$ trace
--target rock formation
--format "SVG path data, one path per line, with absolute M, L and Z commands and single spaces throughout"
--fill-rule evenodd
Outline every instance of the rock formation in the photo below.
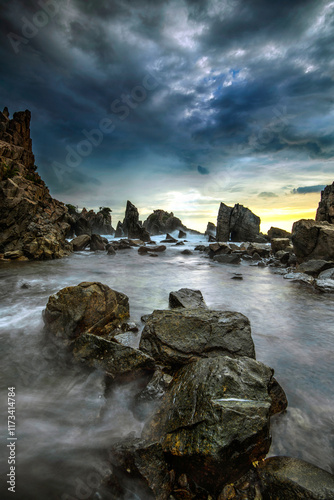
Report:
M 275 238 L 291 238 L 291 233 L 280 228 L 275 227 L 271 227 L 268 231 L 267 235 L 268 235 L 269 240 L 271 240 Z
M 176 230 L 181 230 L 187 233 L 188 228 L 185 227 L 180 219 L 174 216 L 173 212 L 169 213 L 163 210 L 158 209 L 153 211 L 146 220 L 143 225 L 148 231 L 152 235 L 158 235 L 163 234 L 170 233 Z
M 71 217 L 71 236 L 91 235 L 93 234 L 104 235 L 112 235 L 116 232 L 112 226 L 112 221 L 110 213 L 111 209 L 108 207 L 103 207 L 96 213 L 92 210 L 88 211 L 84 207 L 80 213 L 76 211 L 75 207 L 67 204 Z
M 32 150 L 32 142 L 30 136 L 30 125 L 31 115 L 30 111 L 16 112 L 11 120 L 6 107 L 3 113 L 0 112 L 0 209 L 1 213 L 0 230 L 0 253 L 7 257 L 11 258 L 38 260 L 58 258 L 68 255 L 72 248 L 70 244 L 66 242 L 65 237 L 70 228 L 68 210 L 64 204 L 52 198 L 47 187 L 36 171 L 35 160 Z
M 316 215 L 316 221 L 325 221 L 329 223 L 334 223 L 334 181 L 332 185 L 328 185 L 321 193 L 321 200 L 318 207 Z
M 257 216 L 247 208 L 242 205 L 237 204 L 233 207 L 230 207 L 221 202 L 217 219 L 217 241 L 238 241 L 236 242 L 247 241 L 252 242 L 256 240 L 259 235 L 260 223 L 260 218 Z
M 328 261 L 334 261 L 334 225 L 327 222 L 320 222 L 309 219 L 303 219 L 293 223 L 292 234 L 292 241 L 295 254 L 299 263 L 312 259 L 322 259 Z
M 140 240 L 145 242 L 150 241 L 150 235 L 146 228 L 142 224 L 139 220 L 139 213 L 137 208 L 129 201 L 127 201 L 125 216 L 123 223 L 119 222 L 116 230 L 115 237 L 126 237 Z
M 204 234 L 207 236 L 211 236 L 215 238 L 216 237 L 216 233 L 217 229 L 214 223 L 210 222 L 208 222 L 206 230 Z

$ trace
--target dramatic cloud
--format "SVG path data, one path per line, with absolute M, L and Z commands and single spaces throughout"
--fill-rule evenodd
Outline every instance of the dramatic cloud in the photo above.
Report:
M 102 0 L 98 2 L 83 0 L 14 0 L 1 2 L 1 36 L 0 53 L 3 77 L 0 84 L 3 106 L 7 105 L 11 112 L 27 108 L 32 111 L 32 134 L 36 162 L 52 193 L 66 202 L 93 207 L 109 204 L 118 215 L 129 197 L 145 212 L 154 199 L 160 209 L 169 206 L 166 194 L 181 190 L 184 201 L 193 191 L 206 200 L 205 211 L 199 206 L 192 206 L 191 217 L 205 228 L 204 220 L 217 213 L 219 201 L 255 206 L 259 200 L 280 202 L 285 207 L 287 197 L 300 193 L 293 186 L 323 185 L 333 181 L 334 132 L 333 125 L 334 61 L 331 48 L 334 44 L 334 2 L 330 0 L 162 0 Z
M 292 190 L 292 193 L 295 194 L 300 194 L 317 193 L 322 191 L 326 186 L 324 185 L 318 185 L 314 186 L 311 186 L 299 187 L 295 189 Z

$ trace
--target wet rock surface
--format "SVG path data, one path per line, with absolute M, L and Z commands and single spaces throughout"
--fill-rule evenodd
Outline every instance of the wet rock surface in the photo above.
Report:
M 271 402 L 268 392 L 268 387 L 272 377 L 272 370 L 261 363 L 249 358 L 235 359 L 221 356 L 216 358 L 199 360 L 180 369 L 175 375 L 158 411 L 146 425 L 142 435 L 147 439 L 160 442 L 169 462 L 174 466 L 175 470 L 184 472 L 212 494 L 219 494 L 225 482 L 235 480 L 247 471 L 253 461 L 265 457 L 270 445 L 269 424 L 269 414 Z
M 269 458 L 259 465 L 257 469 L 261 482 L 264 499 L 273 500 L 293 500 L 297 499 L 322 500 L 334 500 L 334 476 L 323 470 L 311 464 L 295 458 L 277 456 Z
M 249 321 L 245 316 L 239 313 L 207 310 L 202 308 L 193 309 L 156 310 L 146 321 L 140 343 L 140 349 L 155 359 L 157 363 L 161 364 L 171 371 L 190 361 L 203 357 L 210 357 L 228 354 L 234 356 L 244 356 L 255 357 L 255 351 Z
M 128 377 L 129 380 L 144 374 L 145 372 L 155 370 L 155 365 L 154 360 L 139 350 L 120 344 L 114 340 L 109 340 L 89 333 L 85 333 L 75 340 L 72 346 L 75 359 L 82 361 L 88 366 L 100 369 L 104 371 L 111 378 Z
M 181 307 L 182 308 L 197 308 L 202 307 L 206 308 L 207 307 L 204 300 L 203 296 L 200 290 L 195 290 L 183 288 L 174 292 L 170 292 L 169 297 L 169 306 L 173 309 Z
M 76 286 L 66 287 L 50 297 L 43 315 L 46 330 L 56 337 L 61 339 L 67 343 L 71 341 L 83 333 L 93 333 L 101 336 L 106 335 L 114 329 L 129 316 L 129 305 L 127 296 L 119 292 L 112 290 L 108 286 L 98 282 L 83 282 Z
M 334 261 L 334 225 L 327 222 L 318 222 L 318 221 L 302 219 L 294 223 L 292 231 L 292 241 L 295 253 L 299 263 L 313 259 L 319 260 Z

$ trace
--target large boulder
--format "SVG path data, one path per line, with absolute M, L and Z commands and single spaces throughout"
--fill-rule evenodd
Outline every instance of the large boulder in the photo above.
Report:
M 222 242 L 230 240 L 240 242 L 245 241 L 249 241 L 251 242 L 256 241 L 260 230 L 260 218 L 257 216 L 247 208 L 242 205 L 237 204 L 233 207 L 230 207 L 221 202 L 217 219 L 217 240 Z
M 327 222 L 319 222 L 312 220 L 303 219 L 293 223 L 292 234 L 292 241 L 295 253 L 299 263 L 313 259 L 320 259 L 330 261 L 334 260 L 334 225 Z
M 323 271 L 325 271 L 329 269 L 334 268 L 334 262 L 330 262 L 323 260 L 317 260 L 311 259 L 313 260 L 306 261 L 300 264 L 297 268 L 297 272 L 304 273 L 311 276 L 316 277 Z
M 100 235 L 96 234 L 92 234 L 90 244 L 90 250 L 93 251 L 102 251 L 106 250 L 106 244 L 104 240 Z
M 288 457 L 275 456 L 267 459 L 258 465 L 257 470 L 261 482 L 264 498 L 270 500 L 293 500 L 297 499 L 314 500 L 334 500 L 334 476 L 324 470 L 302 460 Z
M 148 318 L 142 333 L 140 344 L 140 349 L 155 359 L 157 363 L 161 364 L 172 371 L 192 360 L 207 357 L 229 355 L 237 357 L 244 356 L 255 358 L 255 353 L 249 320 L 242 313 L 216 311 L 200 308 L 192 309 L 156 310 Z
M 30 137 L 30 125 L 31 115 L 29 110 L 22 112 L 14 113 L 13 119 L 9 119 L 8 112 L 0 113 L 0 210 L 1 214 L 0 225 L 0 253 L 13 252 L 22 252 L 22 257 L 32 260 L 40 260 L 60 258 L 69 255 L 72 250 L 72 245 L 65 240 L 70 226 L 70 218 L 68 210 L 64 204 L 52 198 L 46 185 L 36 171 L 35 159 L 32 150 L 32 143 Z
M 264 458 L 270 447 L 269 419 L 271 400 L 268 391 L 273 372 L 270 368 L 252 359 L 244 357 L 236 359 L 222 356 L 214 358 L 200 360 L 183 367 L 177 372 L 158 410 L 144 427 L 143 437 L 149 440 L 160 442 L 168 462 L 172 464 L 177 473 L 182 472 L 213 495 L 218 495 L 226 482 L 231 482 L 242 476 L 249 468 L 253 462 Z
M 69 343 L 83 333 L 91 333 L 102 336 L 106 335 L 115 329 L 123 320 L 129 316 L 129 305 L 127 296 L 119 292 L 112 290 L 108 286 L 98 282 L 83 282 L 78 285 L 67 287 L 55 294 L 50 296 L 45 310 L 43 316 L 46 330 L 53 334 L 56 337 L 62 339 L 65 343 Z
M 272 238 L 271 241 L 271 249 L 274 254 L 276 254 L 276 252 L 284 250 L 288 247 L 290 246 L 291 242 L 289 238 Z
M 163 210 L 157 209 L 159 210 L 154 210 L 144 222 L 144 226 L 148 231 L 152 235 L 158 235 L 172 232 L 176 230 L 186 232 L 189 230 L 182 223 L 180 219 L 174 216 L 173 212 L 169 213 Z
M 208 222 L 206 230 L 204 234 L 207 236 L 211 236 L 215 238 L 216 236 L 216 225 L 214 223 L 210 222 Z
M 91 236 L 87 234 L 83 234 L 79 236 L 78 236 L 72 240 L 73 250 L 74 251 L 81 251 L 86 249 L 90 244 L 91 240 Z
M 325 221 L 332 224 L 334 223 L 334 181 L 332 185 L 328 185 L 321 193 L 321 200 L 318 207 L 316 215 L 316 221 Z
M 152 372 L 155 368 L 155 364 L 153 359 L 139 350 L 121 344 L 114 340 L 108 340 L 100 336 L 88 333 L 83 333 L 72 343 L 74 358 L 83 362 L 87 365 L 104 371 L 111 378 L 136 379 L 141 375 L 148 371 Z

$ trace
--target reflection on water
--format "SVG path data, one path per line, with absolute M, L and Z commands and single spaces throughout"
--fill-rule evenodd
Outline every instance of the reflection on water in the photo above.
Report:
M 137 385 L 126 385 L 106 392 L 103 375 L 72 364 L 68 358 L 43 335 L 41 315 L 49 296 L 65 286 L 75 285 L 83 281 L 99 281 L 130 296 L 131 321 L 141 324 L 140 316 L 167 307 L 169 292 L 184 287 L 200 289 L 209 307 L 215 309 L 238 311 L 249 317 L 258 359 L 274 368 L 276 376 L 287 393 L 289 404 L 288 413 L 272 418 L 273 443 L 271 453 L 302 458 L 334 473 L 333 453 L 334 445 L 334 328 L 333 296 L 318 294 L 301 285 L 288 282 L 266 268 L 253 267 L 245 264 L 238 267 L 215 264 L 197 251 L 190 256 L 180 254 L 186 248 L 193 249 L 195 240 L 192 236 L 192 241 L 181 247 L 169 246 L 166 252 L 157 258 L 139 255 L 135 249 L 118 252 L 115 257 L 101 253 L 80 252 L 64 260 L 45 262 L 0 264 L 1 289 L 0 324 L 1 346 L 1 385 L 5 402 L 7 387 L 15 385 L 17 392 L 17 454 L 18 499 L 66 499 L 86 498 L 95 491 L 109 469 L 100 451 L 116 439 L 132 432 L 139 436 L 143 423 L 137 421 L 130 409 Z M 6 408 L 1 408 L 1 428 L 3 436 L 7 436 Z M 138 345 L 140 333 L 126 338 L 127 344 Z M 5 453 L 0 474 L 9 472 Z M 231 280 L 234 272 L 242 272 L 243 280 Z

